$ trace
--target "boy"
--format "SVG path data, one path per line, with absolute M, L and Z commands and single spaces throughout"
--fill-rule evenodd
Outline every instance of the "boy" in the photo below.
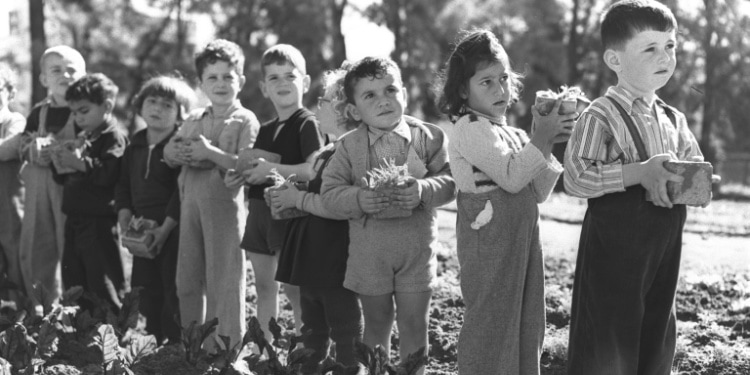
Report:
M 0 276 L 14 285 L 20 293 L 25 295 L 19 257 L 19 246 L 21 227 L 21 222 L 23 215 L 23 201 L 24 189 L 19 178 L 21 163 L 18 159 L 18 153 L 17 142 L 25 126 L 26 120 L 21 114 L 10 111 L 9 104 L 13 101 L 16 91 L 15 87 L 16 81 L 15 73 L 4 62 L 0 67 L 0 252 L 2 269 L 0 269 Z
M 61 297 L 62 289 L 60 262 L 63 254 L 65 217 L 61 209 L 63 187 L 53 182 L 49 156 L 46 150 L 42 150 L 38 159 L 28 161 L 22 169 L 21 176 L 26 190 L 24 216 L 22 224 L 20 246 L 21 268 L 27 291 L 35 305 L 49 306 Z M 27 139 L 33 142 L 35 137 L 50 137 L 56 140 L 73 140 L 80 129 L 75 125 L 65 97 L 66 91 L 71 83 L 85 74 L 86 66 L 83 58 L 79 52 L 68 46 L 56 46 L 46 50 L 40 59 L 41 73 L 39 78 L 42 85 L 48 89 L 48 97 L 34 107 L 27 118 L 27 123 L 24 132 Z M 46 301 L 36 301 L 33 293 L 34 285 L 43 290 L 48 297 Z M 27 151 L 34 143 L 27 142 L 21 151 Z M 25 159 L 29 159 L 28 152 L 24 152 Z
M 241 341 L 245 331 L 245 255 L 239 249 L 243 231 L 242 223 L 245 219 L 244 192 L 239 187 L 227 188 L 223 182 L 223 172 L 235 167 L 238 151 L 253 145 L 260 126 L 253 112 L 243 107 L 237 97 L 245 82 L 243 52 L 237 44 L 219 39 L 211 42 L 195 56 L 195 64 L 201 88 L 210 101 L 210 106 L 195 113 L 178 131 L 176 136 L 193 139 L 184 157 L 200 164 L 184 163 L 165 153 L 165 161 L 183 165 L 180 177 L 181 205 L 179 243 L 176 280 L 182 325 L 186 326 L 194 321 L 200 324 L 217 316 L 219 324 L 216 334 L 230 337 L 232 346 Z
M 277 317 L 279 284 L 275 280 L 280 250 L 283 245 L 287 220 L 274 220 L 263 198 L 264 188 L 270 186 L 267 176 L 274 167 L 284 178 L 295 174 L 298 180 L 306 181 L 312 178 L 312 162 L 315 152 L 324 145 L 314 114 L 303 107 L 302 100 L 310 85 L 310 78 L 306 73 L 306 62 L 300 51 L 291 45 L 279 44 L 265 51 L 261 60 L 261 71 L 264 79 L 260 83 L 262 94 L 274 104 L 277 117 L 261 127 L 254 148 L 272 152 L 282 156 L 278 164 L 259 159 L 256 166 L 246 172 L 246 182 L 250 185 L 248 206 L 250 211 L 241 247 L 247 251 L 255 274 L 256 288 L 258 299 L 258 317 L 266 337 L 272 339 L 267 322 Z M 299 287 L 285 284 L 284 290 L 293 307 L 297 334 L 301 334 L 301 311 L 299 299 Z
M 168 166 L 164 161 L 164 147 L 185 118 L 195 100 L 194 90 L 181 79 L 163 76 L 147 80 L 138 93 L 134 105 L 138 114 L 147 123 L 147 128 L 133 135 L 132 142 L 126 149 L 122 159 L 121 174 L 115 190 L 115 201 L 121 233 L 126 231 L 133 216 L 156 221 L 160 226 L 148 231 L 154 236 L 149 251 L 156 256 L 152 259 L 138 256 L 133 257 L 131 287 L 141 287 L 139 309 L 146 318 L 146 329 L 161 343 L 165 338 L 170 344 L 182 341 L 178 315 L 179 302 L 176 294 L 175 277 L 177 263 L 179 230 L 176 226 L 179 220 L 179 195 L 177 184 L 180 169 Z
M 64 147 L 51 151 L 55 180 L 63 185 L 62 212 L 66 215 L 65 230 L 65 243 L 62 261 L 62 279 L 64 287 L 83 286 L 84 290 L 92 292 L 109 303 L 116 311 L 120 306 L 120 295 L 125 290 L 123 269 L 117 240 L 112 231 L 118 222 L 114 208 L 114 189 L 120 174 L 121 158 L 127 144 L 127 138 L 112 113 L 119 88 L 101 72 L 84 76 L 70 85 L 65 96 L 77 125 L 82 129 L 83 146 L 79 156 L 73 151 Z M 59 173 L 58 167 L 74 169 L 71 173 Z
M 365 325 L 363 342 L 372 347 L 378 344 L 390 352 L 390 334 L 395 315 L 400 335 L 399 353 L 402 359 L 427 345 L 428 312 L 431 296 L 431 287 L 436 271 L 435 246 L 437 242 L 436 208 L 456 198 L 456 188 L 449 169 L 445 134 L 436 126 L 405 116 L 403 112 L 406 106 L 406 91 L 402 84 L 400 71 L 394 62 L 388 59 L 367 57 L 354 64 L 344 78 L 344 88 L 350 114 L 363 125 L 341 138 L 328 166 L 324 171 L 321 192 L 325 207 L 331 211 L 349 218 L 350 244 L 344 286 L 360 295 Z M 398 189 L 392 198 L 359 186 L 367 172 L 392 158 L 396 165 L 406 165 L 412 178 L 408 187 Z M 394 205 L 412 211 L 409 217 L 379 219 L 371 217 L 390 205 Z
M 676 340 L 674 300 L 680 261 L 682 231 L 686 216 L 685 205 L 672 205 L 666 191 L 666 181 L 681 181 L 682 177 L 669 173 L 661 163 L 672 159 L 702 161 L 702 154 L 694 137 L 688 129 L 685 116 L 659 99 L 655 92 L 666 84 L 674 72 L 677 24 L 672 12 L 662 4 L 651 0 L 628 0 L 613 4 L 604 15 L 601 28 L 604 63 L 617 74 L 617 85 L 609 88 L 605 96 L 595 100 L 579 119 L 566 150 L 564 180 L 566 191 L 572 195 L 590 200 L 583 224 L 574 283 L 568 369 L 568 374 L 670 374 Z M 653 202 L 645 201 L 645 192 L 652 194 Z

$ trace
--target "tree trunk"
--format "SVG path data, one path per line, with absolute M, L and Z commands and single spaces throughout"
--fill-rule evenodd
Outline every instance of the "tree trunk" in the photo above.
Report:
M 717 65 L 716 56 L 713 52 L 714 47 L 713 43 L 716 36 L 715 28 L 716 0 L 704 0 L 706 23 L 706 29 L 704 37 L 705 63 L 705 79 L 703 101 L 703 115 L 701 132 L 700 147 L 706 160 L 712 164 L 716 162 L 716 151 L 713 146 L 711 140 L 713 125 L 716 115 L 716 106 L 715 100 L 716 94 L 715 79 L 716 81 L 715 72 Z
M 579 21 L 579 17 L 578 15 L 580 7 L 580 0 L 573 0 L 572 17 L 569 33 L 569 39 L 567 47 L 568 78 L 567 76 L 568 84 L 573 84 L 579 80 L 579 74 L 577 64 L 579 60 L 578 51 L 578 32 L 577 30 Z
M 344 60 L 346 60 L 346 48 L 344 35 L 342 33 L 341 26 L 344 10 L 348 4 L 348 0 L 331 0 L 330 7 L 332 17 L 331 28 L 331 33 L 333 41 L 332 56 L 333 67 L 339 67 Z
M 44 0 L 29 0 L 31 46 L 32 86 L 32 94 L 31 101 L 32 105 L 39 102 L 46 97 L 46 89 L 40 82 L 39 77 L 42 71 L 39 63 L 42 55 L 47 47 L 44 25 Z

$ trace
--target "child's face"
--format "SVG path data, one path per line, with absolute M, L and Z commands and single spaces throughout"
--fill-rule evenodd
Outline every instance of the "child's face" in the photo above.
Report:
M 147 124 L 148 128 L 156 130 L 173 130 L 178 121 L 179 107 L 178 103 L 175 100 L 159 96 L 147 96 L 143 102 L 140 114 Z
M 264 66 L 265 75 L 263 80 L 260 84 L 262 93 L 266 98 L 270 99 L 277 109 L 284 108 L 298 108 L 302 106 L 302 96 L 308 91 L 310 83 L 310 76 L 302 74 L 300 70 L 290 63 L 274 64 Z
M 71 83 L 85 75 L 85 66 L 81 66 L 80 63 L 65 57 L 55 54 L 51 54 L 44 59 L 40 79 L 41 84 L 48 89 L 50 94 L 57 98 L 61 99 L 65 97 L 65 92 Z
M 229 106 L 235 101 L 239 93 L 245 82 L 245 77 L 237 73 L 232 65 L 224 61 L 218 61 L 206 66 L 201 77 L 200 87 L 214 106 Z
M 114 105 L 110 99 L 101 104 L 95 104 L 88 100 L 84 99 L 82 100 L 72 101 L 68 103 L 72 113 L 74 116 L 75 123 L 85 131 L 93 131 L 103 124 L 107 116 L 111 111 Z
M 608 50 L 605 54 L 605 60 L 608 60 L 608 64 L 618 75 L 618 85 L 621 85 L 638 96 L 652 94 L 667 83 L 674 72 L 676 64 L 676 39 L 674 31 L 666 32 L 646 30 L 638 33 L 626 43 L 622 50 Z M 617 59 L 616 64 L 610 64 L 607 55 L 611 58 L 613 53 Z
M 399 81 L 390 70 L 380 78 L 375 77 L 371 78 L 362 78 L 355 82 L 353 92 L 353 98 L 354 104 L 347 104 L 355 120 L 364 122 L 368 126 L 377 128 L 383 130 L 391 130 L 395 128 L 401 120 L 406 106 L 406 92 L 400 80 Z
M 508 107 L 511 93 L 510 86 L 510 77 L 504 65 L 500 62 L 493 62 L 489 64 L 479 64 L 475 73 L 469 80 L 466 89 L 461 95 L 467 102 L 467 106 L 476 111 L 492 117 L 500 117 L 504 115 Z

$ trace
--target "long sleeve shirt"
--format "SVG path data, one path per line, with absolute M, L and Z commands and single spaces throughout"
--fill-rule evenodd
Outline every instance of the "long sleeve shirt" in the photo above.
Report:
M 449 145 L 452 172 L 459 190 L 464 192 L 475 193 L 485 192 L 500 188 L 510 193 L 517 193 L 530 184 L 538 202 L 543 202 L 550 194 L 558 177 L 562 172 L 562 165 L 551 155 L 546 159 L 540 150 L 533 145 L 523 130 L 509 126 L 503 121 L 491 120 L 479 114 L 467 114 L 457 120 Z
M 615 106 L 605 96 L 595 100 L 580 117 L 567 146 L 565 157 L 564 185 L 567 192 L 572 195 L 583 198 L 592 198 L 615 192 L 625 191 L 621 166 L 641 161 L 634 142 L 625 122 Z M 679 160 L 687 160 L 703 156 L 695 138 L 688 128 L 685 116 L 680 112 L 669 107 L 677 122 L 673 124 L 664 109 L 665 104 L 657 96 L 650 104 L 642 97 L 638 97 L 621 87 L 614 86 L 609 88 L 605 95 L 614 98 L 630 115 L 644 144 L 649 157 L 670 152 L 674 153 Z

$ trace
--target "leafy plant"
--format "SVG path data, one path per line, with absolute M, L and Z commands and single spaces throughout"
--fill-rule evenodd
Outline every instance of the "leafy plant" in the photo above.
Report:
M 191 322 L 188 326 L 182 329 L 182 339 L 185 350 L 185 358 L 188 363 L 195 365 L 199 359 L 207 357 L 207 352 L 202 347 L 203 343 L 216 329 L 218 325 L 218 318 L 214 318 L 202 324 L 199 324 L 195 321 Z
M 314 351 L 306 348 L 297 348 L 297 344 L 301 342 L 302 338 L 295 335 L 289 331 L 285 332 L 275 319 L 271 319 L 269 323 L 269 330 L 273 337 L 273 345 L 266 339 L 259 322 L 255 316 L 250 318 L 246 335 L 242 342 L 249 341 L 255 343 L 259 350 L 259 354 L 253 354 L 245 358 L 249 369 L 258 375 L 290 375 L 299 373 L 301 367 L 306 360 L 311 356 Z M 266 353 L 266 358 L 262 357 L 264 350 Z
M 392 158 L 384 160 L 380 167 L 374 168 L 367 172 L 367 177 L 362 177 L 363 186 L 372 190 L 377 190 L 387 188 L 401 187 L 405 185 L 409 176 L 408 170 L 406 165 L 399 166 L 395 164 L 395 159 Z

